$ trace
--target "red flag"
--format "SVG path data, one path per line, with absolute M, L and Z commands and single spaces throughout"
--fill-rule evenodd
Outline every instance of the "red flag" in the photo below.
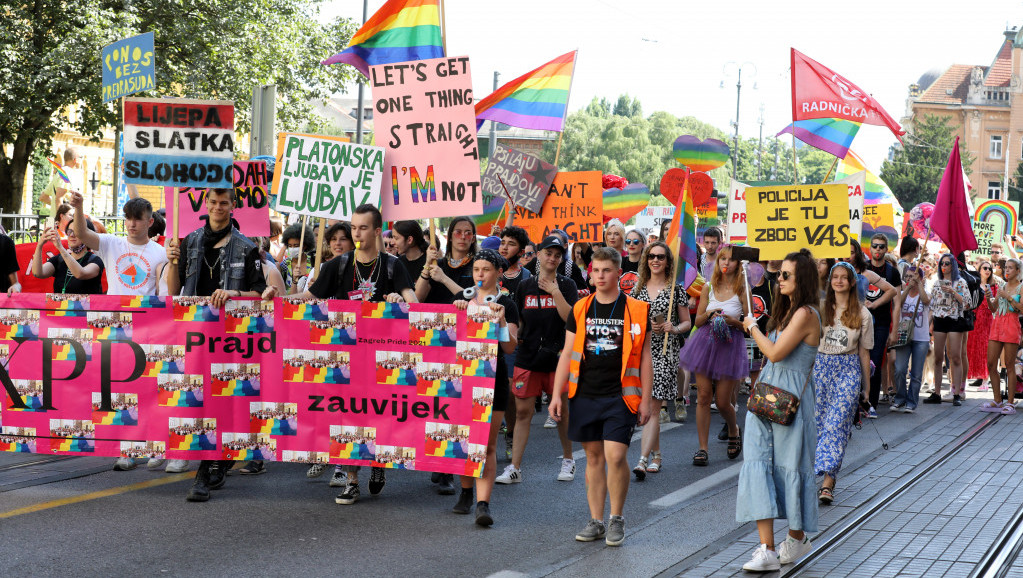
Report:
M 938 235 L 949 248 L 954 256 L 965 250 L 976 250 L 978 245 L 971 226 L 959 149 L 959 137 L 956 137 L 937 195 L 931 221 L 931 230 Z
M 844 77 L 792 48 L 791 53 L 791 70 L 793 121 L 823 118 L 838 118 L 856 122 L 888 127 L 901 142 L 901 136 L 906 132 L 881 106 L 874 98 Z

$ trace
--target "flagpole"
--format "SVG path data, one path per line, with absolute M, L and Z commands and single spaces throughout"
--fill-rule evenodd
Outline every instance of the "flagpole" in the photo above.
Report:
M 674 305 L 675 295 L 676 291 L 675 287 L 677 283 L 677 274 L 681 259 L 680 250 L 680 245 L 682 222 L 680 221 L 679 233 L 675 236 L 673 249 L 676 256 L 674 260 L 673 266 L 671 274 L 666 285 L 670 289 L 669 300 L 669 307 L 667 313 L 666 319 L 670 322 Z M 663 342 L 661 355 L 664 356 L 667 352 L 668 334 L 665 332 Z M 683 200 L 682 208 L 683 214 L 685 209 L 685 200 Z
M 359 81 L 358 88 L 358 97 L 356 121 L 357 121 L 355 140 L 356 144 L 361 144 L 363 139 L 362 135 L 364 123 L 364 83 Z M 368 0 L 363 0 L 363 27 L 368 19 Z
M 566 98 L 565 109 L 562 120 L 562 126 L 558 139 L 555 158 L 553 163 L 556 167 L 559 161 L 561 145 L 566 122 L 567 122 L 568 106 L 571 97 L 572 87 L 574 83 L 574 69 L 578 62 L 578 49 L 574 50 L 573 63 L 573 69 Z
M 558 165 L 559 157 L 563 134 L 563 131 L 559 132 L 559 136 L 557 142 L 556 153 L 553 164 L 556 166 Z
M 826 175 L 823 179 L 821 183 L 822 184 L 826 183 L 831 174 L 834 170 L 837 165 L 839 158 L 836 156 L 834 161 L 828 171 Z
M 442 38 L 442 44 L 444 51 L 444 55 L 447 56 L 448 54 L 446 44 L 446 22 L 444 0 L 439 0 L 438 4 L 440 9 L 440 19 Z

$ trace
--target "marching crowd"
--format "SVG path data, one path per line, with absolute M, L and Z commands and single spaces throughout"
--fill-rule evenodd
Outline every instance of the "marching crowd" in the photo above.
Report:
M 446 243 L 433 246 L 417 221 L 393 223 L 388 241 L 381 244 L 383 220 L 377 207 L 362 204 L 349 222 L 330 224 L 324 248 L 313 246 L 314 232 L 276 223 L 272 239 L 245 237 L 229 219 L 235 196 L 232 189 L 211 189 L 205 198 L 209 218 L 202 228 L 160 245 L 150 202 L 136 197 L 124 204 L 126 238 L 98 232 L 82 211 L 82 194 L 72 191 L 68 221 L 42 234 L 30 269 L 20 269 L 9 238 L 0 236 L 0 291 L 20 291 L 20 271 L 54 279 L 54 293 L 99 293 L 98 276 L 105 275 L 108 294 L 207 297 L 216 308 L 238 296 L 440 303 L 487 308 L 498 327 L 498 351 L 479 355 L 496 360 L 497 369 L 484 471 L 480 479 L 433 474 L 438 493 L 459 496 L 453 510 L 487 527 L 495 522 L 489 506 L 494 485 L 524 482 L 522 464 L 533 416 L 546 399 L 549 413 L 544 427 L 557 430 L 563 453 L 556 479 L 574 481 L 573 442 L 585 451 L 589 520 L 575 539 L 618 545 L 624 541 L 624 505 L 631 476 L 640 481 L 670 465 L 660 451 L 660 423 L 687 420 L 692 409 L 698 434 L 691 465 L 703 467 L 711 461 L 711 414 L 716 411 L 725 423 L 716 438 L 726 442 L 726 459 L 743 457 L 736 508 L 737 521 L 755 521 L 762 541 L 745 569 L 764 572 L 794 561 L 812 548 L 804 533 L 817 531 L 818 506 L 832 504 L 852 426 L 860 419 L 877 419 L 884 403 L 888 414 L 915 412 L 919 402 L 960 406 L 967 387 L 992 392 L 982 411 L 1015 414 L 1023 284 L 1013 236 L 992 247 L 990 258 L 927 254 L 919 241 L 906 236 L 893 252 L 885 235 L 874 235 L 865 252 L 857 242 L 843 259 L 817 259 L 803 248 L 778 261 L 747 262 L 748 251 L 726 244 L 721 230 L 709 227 L 699 239 L 699 281 L 687 290 L 677 282 L 675 257 L 666 239 L 667 222 L 656 232 L 628 230 L 616 220 L 606 225 L 601 243 L 572 243 L 564 230 L 536 240 L 513 224 L 484 237 L 470 217 L 454 217 L 446 229 Z M 204 460 L 187 497 L 191 501 L 207 501 L 234 463 Z M 361 495 L 358 466 L 336 466 L 330 486 L 343 487 L 335 502 L 354 505 Z M 631 469 L 626 456 L 636 426 L 643 426 L 638 459 Z M 371 468 L 368 492 L 379 495 L 386 481 L 384 468 Z M 772 520 L 787 519 L 789 537 L 775 548 Z M 147 466 L 183 472 L 190 464 L 153 458 Z M 787 407 L 763 403 L 766 388 L 792 401 Z M 59 254 L 43 262 L 41 250 L 46 241 L 58 241 Z M 238 469 L 245 475 L 265 472 L 264 463 L 255 460 Z M 307 477 L 324 474 L 328 464 L 312 463 Z M 750 406 L 741 419 L 739 398 L 752 393 Z M 263 411 L 253 417 L 288 419 L 281 411 Z M 134 459 L 120 458 L 114 469 L 134 469 Z M 318 271 L 312 264 L 318 249 L 324 260 Z M 499 455 L 510 463 L 498 474 Z

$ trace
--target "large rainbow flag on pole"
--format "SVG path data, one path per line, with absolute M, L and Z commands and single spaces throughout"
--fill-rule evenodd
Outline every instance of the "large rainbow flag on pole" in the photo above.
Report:
M 488 120 L 527 129 L 559 131 L 563 129 L 571 87 L 577 51 L 571 51 L 507 83 L 476 104 L 477 130 Z
M 679 202 L 666 235 L 666 242 L 675 255 L 676 269 L 676 283 L 682 284 L 684 288 L 688 288 L 697 278 L 699 257 L 696 238 L 696 226 L 695 209 L 689 195 L 688 172 L 679 198 Z
M 793 133 L 795 137 L 803 142 L 828 153 L 841 159 L 847 155 L 850 146 L 862 123 L 836 118 L 817 118 L 795 121 L 777 133 L 776 137 L 786 133 Z
M 388 0 L 353 36 L 347 47 L 341 52 L 322 62 L 323 66 L 345 62 L 355 67 L 368 78 L 370 66 L 374 65 L 444 57 L 444 51 L 440 21 L 439 0 Z

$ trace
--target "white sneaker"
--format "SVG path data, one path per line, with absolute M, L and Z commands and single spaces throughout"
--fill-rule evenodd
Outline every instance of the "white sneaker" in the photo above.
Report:
M 575 476 L 575 459 L 562 459 L 562 463 L 560 472 L 557 477 L 557 481 L 573 481 Z
M 187 471 L 189 468 L 190 464 L 188 460 L 168 460 L 166 465 L 165 472 L 168 473 L 179 473 Z
M 543 425 L 543 429 L 556 429 L 558 424 L 549 414 Z
M 812 545 L 808 538 L 804 536 L 802 541 L 797 540 L 788 535 L 785 540 L 778 548 L 778 555 L 779 563 L 783 565 L 790 564 L 794 562 L 812 550 Z
M 166 459 L 154 458 L 150 458 L 147 463 L 147 469 L 152 471 L 153 470 L 157 470 L 163 467 L 165 463 Z
M 346 472 L 336 467 L 329 483 L 329 487 L 344 487 L 347 482 L 347 476 Z
M 127 471 L 135 469 L 137 466 L 133 458 L 122 457 L 117 459 L 114 465 L 113 469 L 116 471 Z
M 950 393 L 942 396 L 942 401 L 945 402 L 951 402 L 955 399 L 954 398 L 953 394 Z
M 659 414 L 659 423 L 663 424 L 665 423 L 669 423 L 670 419 L 666 408 L 661 407 Z
M 323 474 L 326 470 L 327 464 L 318 463 L 314 463 L 309 468 L 306 473 L 306 478 L 316 478 Z
M 495 479 L 495 482 L 501 484 L 507 484 L 520 483 L 522 480 L 521 470 L 510 464 L 505 469 L 503 473 Z
M 710 406 L 710 410 L 713 412 L 718 412 L 718 410 L 716 402 L 712 402 Z
M 766 544 L 760 544 L 753 552 L 751 560 L 743 565 L 743 570 L 754 572 L 764 572 L 780 570 L 781 566 L 778 554 L 774 551 L 767 549 Z

